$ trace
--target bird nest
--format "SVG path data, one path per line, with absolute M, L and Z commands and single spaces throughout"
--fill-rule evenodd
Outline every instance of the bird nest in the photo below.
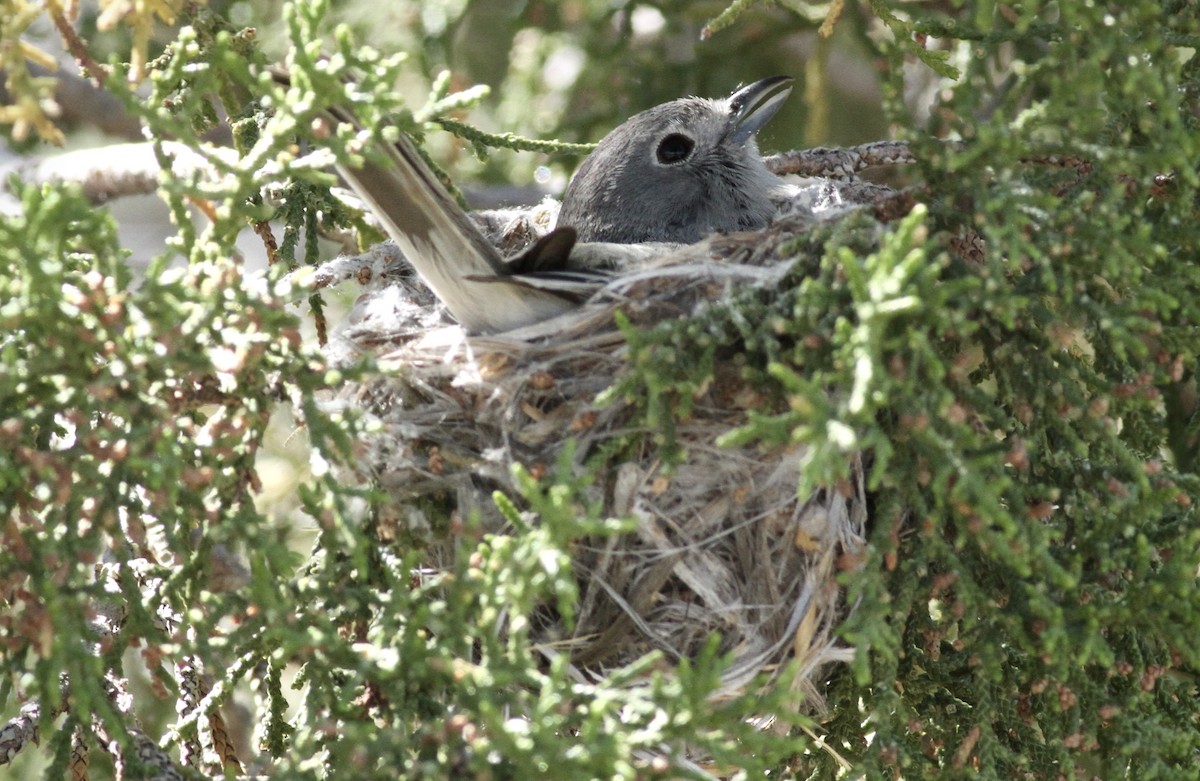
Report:
M 494 490 L 517 496 L 514 465 L 536 474 L 567 465 L 576 475 L 595 474 L 582 498 L 608 517 L 630 519 L 632 531 L 585 541 L 571 550 L 580 598 L 569 630 L 548 605 L 532 639 L 565 655 L 583 675 L 604 673 L 653 650 L 677 661 L 697 656 L 719 635 L 720 650 L 732 656 L 719 696 L 735 695 L 792 659 L 799 664 L 795 702 L 821 708 L 817 676 L 828 663 L 848 660 L 850 651 L 836 643 L 833 630 L 848 611 L 837 576 L 860 559 L 867 516 L 862 465 L 854 458 L 846 481 L 797 494 L 805 447 L 721 446 L 721 437 L 781 402 L 748 383 L 731 357 L 736 345 L 719 347 L 711 379 L 694 395 L 670 434 L 677 458 L 664 457 L 662 432 L 647 429 L 636 394 L 606 392 L 631 375 L 631 342 L 616 324 L 622 318 L 641 331 L 681 317 L 697 320 L 743 294 L 771 297 L 796 274 L 781 246 L 846 209 L 820 209 L 812 198 L 804 209 L 758 233 L 717 236 L 698 244 L 665 250 L 638 271 L 623 274 L 577 310 L 513 333 L 473 337 L 443 320 L 421 283 L 396 271 L 394 252 L 383 244 L 368 255 L 339 261 L 323 270 L 325 283 L 350 276 L 369 283 L 336 340 L 336 357 L 366 351 L 377 357 L 377 370 L 342 399 L 376 421 L 375 432 L 362 444 L 360 477 L 385 490 L 391 501 L 376 518 L 384 538 L 420 540 L 434 569 L 447 562 L 456 539 L 445 520 L 477 516 L 487 531 L 502 531 L 507 523 L 492 501 Z M 539 233 L 549 221 L 537 211 L 480 219 L 490 238 Z

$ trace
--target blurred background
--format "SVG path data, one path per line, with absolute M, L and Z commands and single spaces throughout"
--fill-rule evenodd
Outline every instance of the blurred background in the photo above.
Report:
M 384 53 L 403 52 L 408 57 L 404 77 L 396 87 L 415 107 L 423 104 L 433 76 L 449 70 L 453 90 L 486 84 L 490 95 L 462 118 L 486 131 L 571 141 L 595 141 L 636 111 L 685 95 L 723 97 L 745 83 L 778 73 L 795 77 L 798 85 L 790 101 L 760 136 L 763 151 L 861 143 L 886 137 L 875 67 L 860 42 L 873 33 L 869 21 L 850 3 L 828 39 L 816 33 L 832 4 L 790 0 L 753 7 L 733 24 L 702 39 L 703 28 L 726 8 L 725 2 L 621 2 L 617 0 L 403 0 L 388 3 L 336 0 L 331 5 L 330 36 L 335 22 L 349 27 L 357 40 Z M 539 186 L 558 195 L 580 158 L 495 151 L 483 160 L 457 139 L 437 132 L 429 138 L 430 149 L 460 184 Z M 63 55 L 59 76 L 64 79 L 59 101 L 72 145 L 96 145 L 102 136 L 141 140 L 136 125 L 112 114 L 116 106 L 88 94 L 70 57 Z M 209 3 L 207 8 L 236 27 L 254 27 L 267 52 L 281 59 L 284 52 L 283 3 L 277 0 L 237 0 Z M 77 28 L 99 62 L 129 50 L 129 33 L 122 25 L 106 32 L 101 7 L 85 1 Z M 47 24 L 25 36 L 44 50 L 62 52 L 56 32 Z M 151 58 L 175 33 L 164 25 L 154 31 Z M 18 152 L 46 153 L 25 143 Z

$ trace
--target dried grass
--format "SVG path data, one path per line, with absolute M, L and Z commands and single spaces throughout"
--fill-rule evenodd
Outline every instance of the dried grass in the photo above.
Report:
M 792 658 L 800 663 L 795 705 L 820 710 L 819 675 L 828 663 L 846 661 L 852 651 L 837 644 L 832 631 L 848 611 L 837 577 L 860 559 L 867 514 L 861 463 L 850 464 L 852 479 L 802 496 L 796 494 L 804 448 L 720 447 L 716 442 L 766 403 L 764 394 L 747 384 L 732 361 L 718 361 L 714 377 L 673 434 L 686 455 L 670 470 L 627 399 L 599 405 L 596 397 L 628 372 L 628 344 L 613 321 L 619 311 L 638 327 L 692 315 L 744 288 L 775 288 L 793 261 L 779 258 L 779 245 L 805 232 L 818 217 L 809 209 L 758 233 L 724 236 L 672 251 L 640 271 L 621 276 L 583 307 L 551 321 L 498 336 L 466 337 L 460 328 L 435 322 L 417 282 L 377 275 L 376 290 L 361 300 L 342 335 L 341 349 L 368 350 L 379 357 L 381 372 L 356 388 L 351 403 L 379 421 L 379 433 L 363 444 L 362 476 L 385 489 L 393 501 L 379 520 L 387 535 L 420 537 L 432 522 L 425 512 L 431 496 L 449 497 L 460 516 L 478 512 L 488 530 L 499 531 L 505 523 L 490 499 L 497 488 L 515 496 L 512 467 L 518 463 L 537 473 L 568 452 L 579 474 L 595 454 L 615 450 L 589 496 L 607 516 L 635 519 L 633 533 L 585 541 L 572 551 L 581 596 L 570 632 L 548 608 L 534 635 L 545 655 L 566 655 L 580 677 L 593 677 L 656 649 L 674 660 L 697 656 L 715 634 L 736 661 L 726 672 L 719 697 L 736 695 Z M 454 539 L 431 544 L 429 566 L 440 566 Z

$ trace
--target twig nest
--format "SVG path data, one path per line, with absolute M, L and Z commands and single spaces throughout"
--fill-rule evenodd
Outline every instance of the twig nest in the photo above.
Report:
M 390 304 L 358 307 L 342 340 L 378 356 L 380 372 L 354 389 L 352 403 L 378 422 L 377 433 L 362 443 L 361 476 L 385 489 L 393 501 L 379 520 L 383 535 L 427 543 L 430 566 L 438 566 L 454 543 L 445 518 L 477 513 L 489 530 L 501 532 L 504 521 L 490 497 L 497 488 L 515 497 L 514 464 L 536 473 L 554 468 L 565 453 L 578 475 L 605 459 L 587 497 L 607 516 L 634 520 L 631 533 L 585 541 L 572 551 L 580 594 L 574 626 L 568 630 L 549 608 L 535 635 L 585 674 L 613 669 L 655 649 L 674 660 L 696 656 L 716 634 L 736 660 L 725 676 L 723 695 L 733 695 L 793 657 L 801 662 L 803 697 L 819 708 L 820 696 L 808 682 L 828 662 L 848 659 L 849 651 L 836 645 L 831 632 L 847 611 L 836 576 L 859 557 L 867 517 L 862 470 L 856 459 L 846 482 L 797 495 L 803 447 L 721 446 L 719 440 L 768 403 L 732 360 L 716 360 L 711 381 L 692 395 L 689 412 L 674 424 L 678 461 L 665 461 L 659 432 L 646 430 L 636 398 L 603 393 L 630 374 L 630 343 L 617 325 L 618 315 L 642 329 L 672 318 L 693 318 L 741 293 L 774 290 L 794 263 L 780 256 L 779 245 L 802 234 L 820 215 L 806 210 L 757 233 L 721 236 L 668 252 L 638 271 L 620 276 L 579 309 L 519 331 L 493 336 L 468 336 L 459 328 L 410 317 L 401 328 L 386 313 L 412 309 L 411 281 L 389 280 Z

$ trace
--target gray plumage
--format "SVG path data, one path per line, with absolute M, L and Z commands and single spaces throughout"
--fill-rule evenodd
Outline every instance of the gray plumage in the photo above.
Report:
M 775 212 L 768 196 L 779 182 L 762 164 L 752 137 L 776 111 L 790 90 L 791 78 L 774 77 L 751 84 L 723 100 L 681 99 L 640 113 L 609 134 L 583 164 L 567 190 L 556 229 L 515 258 L 502 259 L 444 189 L 410 140 L 402 136 L 394 145 L 372 140 L 372 152 L 362 166 L 338 165 L 342 176 L 370 208 L 413 266 L 454 317 L 471 332 L 495 333 L 550 319 L 578 305 L 604 281 L 606 270 L 580 267 L 570 256 L 575 241 L 620 243 L 697 241 L 714 232 L 762 228 Z M 351 109 L 330 109 L 332 119 L 361 127 Z
M 712 233 L 763 228 L 776 212 L 769 195 L 781 182 L 765 168 L 754 140 L 755 133 L 775 114 L 791 90 L 792 78 L 775 76 L 756 82 L 719 101 L 690 96 L 640 112 L 607 135 L 579 168 L 564 194 L 558 225 L 574 227 L 580 241 L 627 243 L 655 241 L 693 243 Z

